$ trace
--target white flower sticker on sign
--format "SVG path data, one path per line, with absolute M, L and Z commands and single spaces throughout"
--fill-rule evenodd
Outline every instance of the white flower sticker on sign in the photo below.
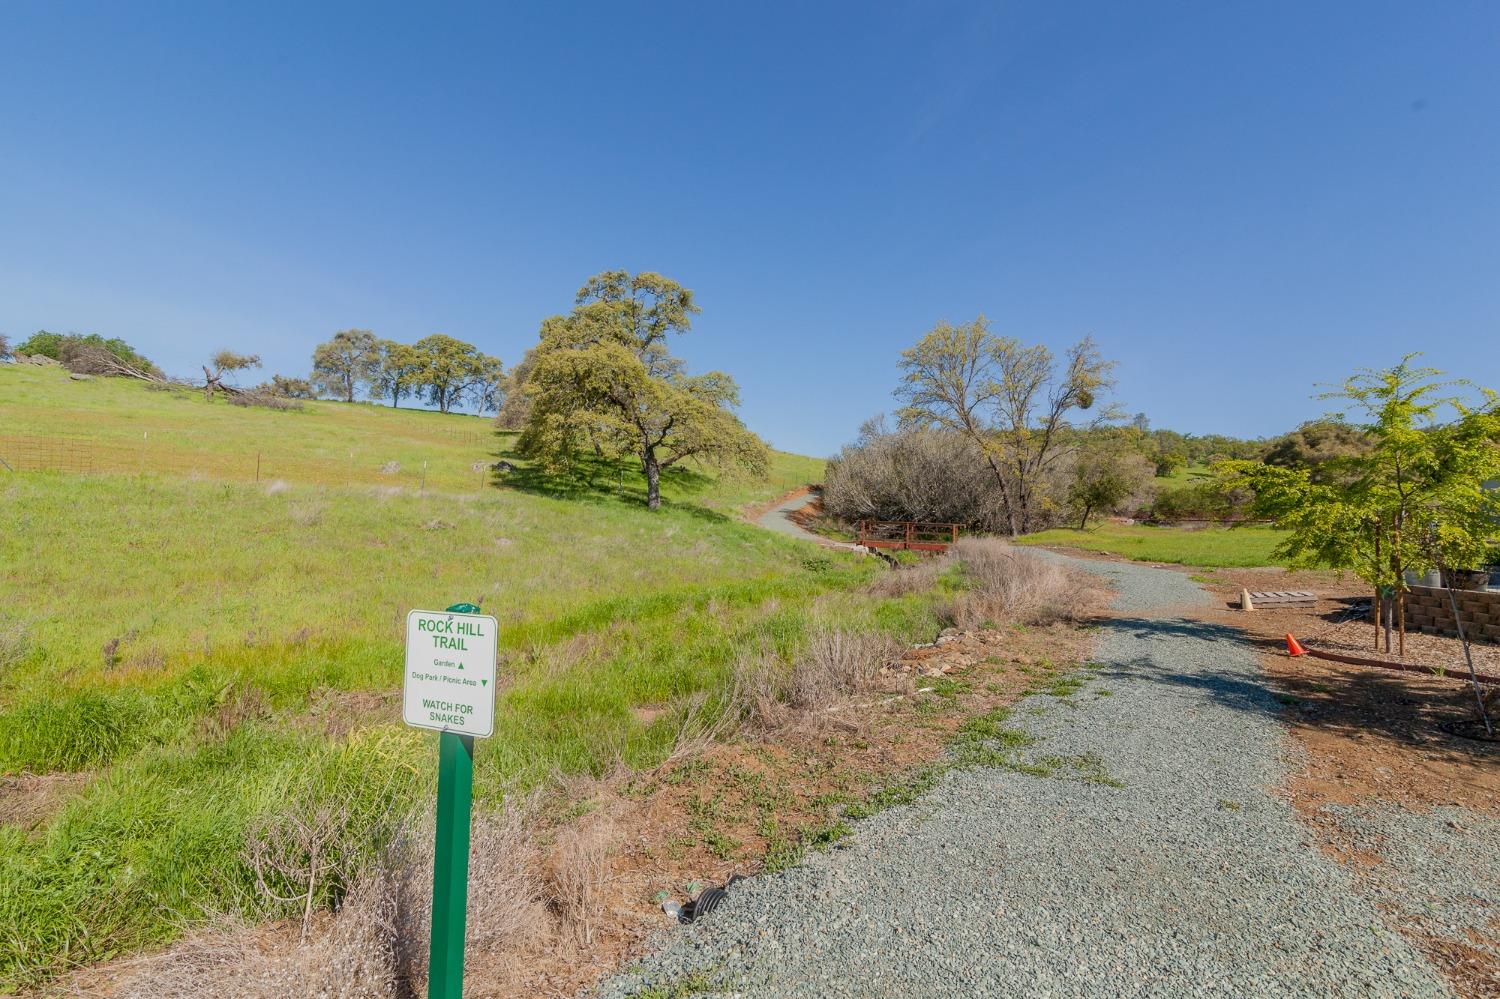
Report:
M 493 729 L 497 649 L 497 621 L 493 616 L 448 612 L 413 610 L 408 614 L 404 686 L 404 721 L 411 726 L 483 738 L 491 736 Z

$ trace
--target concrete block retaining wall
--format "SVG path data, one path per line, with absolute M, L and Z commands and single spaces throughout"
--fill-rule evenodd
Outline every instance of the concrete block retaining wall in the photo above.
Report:
M 1406 622 L 1409 630 L 1456 637 L 1458 633 L 1447 589 L 1432 587 L 1412 586 L 1406 597 Z M 1500 644 L 1500 592 L 1456 590 L 1454 594 L 1466 634 L 1471 641 Z

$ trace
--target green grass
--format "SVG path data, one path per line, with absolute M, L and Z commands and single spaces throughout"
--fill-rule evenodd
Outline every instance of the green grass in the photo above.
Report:
M 1167 476 L 1154 478 L 1152 481 L 1158 484 L 1169 484 L 1173 486 L 1193 485 L 1210 480 L 1214 476 L 1208 465 L 1197 464 L 1180 466 L 1174 469 L 1171 474 Z
M 234 406 L 221 399 L 210 403 L 190 387 L 156 391 L 137 381 L 107 378 L 74 383 L 61 368 L 0 364 L 0 457 L 16 467 L 24 456 L 16 437 L 38 435 L 46 439 L 49 455 L 63 454 L 56 443 L 66 438 L 66 461 L 100 472 L 189 476 L 237 482 L 284 482 L 336 486 L 359 485 L 477 495 L 500 489 L 530 491 L 570 498 L 636 499 L 643 496 L 640 470 L 627 462 L 583 462 L 568 479 L 539 479 L 513 450 L 516 434 L 496 432 L 488 418 L 368 403 L 308 402 L 302 409 L 284 412 Z M 664 471 L 663 496 L 730 513 L 823 478 L 824 460 L 775 451 L 765 477 L 718 476 L 709 468 L 687 464 Z M 484 467 L 503 458 L 518 467 L 506 477 Z
M 1065 546 L 1120 555 L 1134 560 L 1208 567 L 1255 567 L 1276 565 L 1271 553 L 1284 537 L 1284 532 L 1267 526 L 1187 528 L 1107 523 L 1084 530 L 1057 528 L 1019 538 L 1020 544 Z
M 296 801 L 335 800 L 356 806 L 346 837 L 373 850 L 398 815 L 429 806 L 436 738 L 398 723 L 405 611 L 474 601 L 501 620 L 501 676 L 495 736 L 477 746 L 475 788 L 480 808 L 559 773 L 602 772 L 615 765 L 652 766 L 669 755 L 679 732 L 722 711 L 735 657 L 748 647 L 792 653 L 824 622 L 912 639 L 937 629 L 931 595 L 879 598 L 862 592 L 876 565 L 838 553 L 825 553 L 738 520 L 739 509 L 821 476 L 822 461 L 778 454 L 766 478 L 721 480 L 702 468 L 668 476 L 662 511 L 643 509 L 637 472 L 604 462 L 584 463 L 568 478 L 546 479 L 524 465 L 504 480 L 483 479 L 469 464 L 507 453 L 512 441 L 478 418 L 325 403 L 292 414 L 249 410 L 119 381 L 70 382 L 58 371 L 0 366 L 0 433 L 88 433 L 102 473 L 0 472 L 0 774 L 79 772 L 87 779 L 55 812 L 0 831 L 0 994 L 36 984 L 61 969 L 162 943 L 195 921 L 221 913 L 269 919 L 286 913 L 257 895 L 241 852 L 251 823 Z M 310 482 L 263 461 L 263 482 L 246 481 L 238 457 L 254 447 L 300 460 Z M 142 437 L 170 474 L 134 474 Z M 419 494 L 406 471 L 426 460 L 427 488 Z M 357 454 L 347 483 L 334 457 Z

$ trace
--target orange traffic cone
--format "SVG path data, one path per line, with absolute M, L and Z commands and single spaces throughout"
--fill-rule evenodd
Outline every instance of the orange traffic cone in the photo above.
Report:
M 1306 651 L 1290 633 L 1287 633 L 1286 638 L 1289 657 L 1295 657 L 1305 655 Z

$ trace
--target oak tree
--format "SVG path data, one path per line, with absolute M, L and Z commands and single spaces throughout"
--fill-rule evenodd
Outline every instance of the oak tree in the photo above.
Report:
M 498 379 L 504 371 L 498 359 L 485 354 L 474 345 L 444 334 L 434 334 L 418 341 L 413 345 L 418 365 L 414 384 L 424 392 L 429 403 L 437 406 L 445 414 L 460 404 L 477 389 Z
M 400 400 L 411 395 L 417 389 L 417 382 L 421 369 L 421 357 L 413 346 L 390 340 L 381 340 L 377 346 L 379 361 L 378 367 L 370 383 L 370 398 L 382 400 L 389 399 L 393 408 L 399 408 Z
M 380 362 L 379 340 L 369 330 L 347 329 L 335 333 L 330 340 L 315 347 L 313 356 L 312 379 L 319 390 L 347 402 L 353 402 L 357 391 L 372 381 L 379 372 Z
M 578 292 L 572 313 L 545 319 L 523 388 L 529 407 L 519 447 L 549 468 L 562 468 L 582 449 L 606 456 L 630 456 L 639 462 L 646 482 L 648 508 L 659 508 L 661 471 L 689 459 L 756 472 L 763 471 L 770 455 L 764 443 L 744 426 L 733 411 L 739 400 L 735 382 L 722 371 L 689 376 L 682 361 L 669 354 L 667 336 L 687 332 L 698 309 L 689 290 L 661 275 L 614 270 L 595 275 Z

